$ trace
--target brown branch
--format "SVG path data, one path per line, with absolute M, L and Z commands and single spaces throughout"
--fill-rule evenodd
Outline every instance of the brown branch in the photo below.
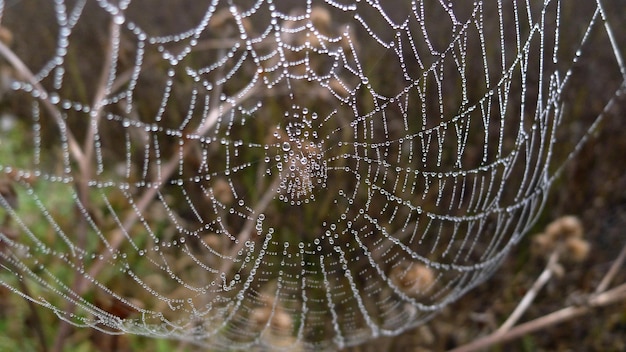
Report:
M 106 96 L 110 87 L 110 79 L 114 65 L 113 58 L 113 53 L 114 47 L 113 38 L 119 38 L 120 25 L 110 20 L 109 35 L 110 41 L 105 51 L 102 71 L 92 108 L 92 112 L 90 122 L 84 144 L 81 159 L 77 161 L 79 168 L 80 176 L 75 185 L 78 190 L 78 196 L 84 208 L 89 209 L 89 187 L 88 183 L 91 179 L 93 173 L 91 160 L 94 152 L 94 143 L 96 135 L 98 132 L 98 126 L 102 113 L 103 105 L 102 103 Z M 67 321 L 62 321 L 53 346 L 51 351 L 58 352 L 62 351 L 66 339 L 70 334 L 72 327 Z M 78 214 L 78 220 L 75 231 L 77 236 L 76 243 L 78 248 L 85 249 L 87 242 L 87 232 L 88 228 L 86 219 Z M 86 286 L 87 279 L 83 276 L 75 273 L 74 282 L 71 289 L 76 292 L 80 288 Z M 76 309 L 76 302 L 70 300 L 65 311 L 72 315 Z
M 23 76 L 26 81 L 42 94 L 49 96 L 48 92 L 44 88 L 36 79 L 34 75 L 19 57 L 8 47 L 0 40 L 0 55 L 4 57 L 13 67 L 17 72 Z M 55 120 L 58 126 L 62 126 L 67 139 L 68 147 L 71 154 L 76 161 L 80 163 L 84 156 L 79 144 L 71 132 L 66 126 L 61 113 L 48 99 L 41 99 L 42 103 Z
M 34 330 L 41 345 L 42 352 L 47 352 L 48 348 L 43 329 L 43 325 L 37 310 L 38 308 L 36 304 L 32 300 L 28 299 L 26 301 L 31 311 L 32 315 L 32 319 L 33 323 L 32 326 Z M 26 284 L 23 280 L 17 280 L 20 286 L 20 290 L 27 296 L 32 297 Z
M 85 140 L 84 145 L 84 156 L 83 163 L 79 164 L 81 168 L 82 176 L 89 180 L 86 176 L 90 174 L 89 162 L 93 156 L 94 148 L 94 141 L 97 133 L 99 122 L 101 118 L 104 105 L 103 102 L 108 92 L 111 91 L 112 84 L 111 77 L 114 65 L 113 58 L 114 43 L 110 41 L 106 51 L 101 74 L 94 99 L 91 109 L 91 120 Z M 114 21 L 110 21 L 109 38 L 119 38 L 120 34 L 120 25 Z
M 494 334 L 501 335 L 510 330 L 522 316 L 525 311 L 529 308 L 539 292 L 552 277 L 553 277 L 555 268 L 558 264 L 559 253 L 558 249 L 553 251 L 548 260 L 548 263 L 531 288 L 524 296 L 518 305 L 508 318 Z

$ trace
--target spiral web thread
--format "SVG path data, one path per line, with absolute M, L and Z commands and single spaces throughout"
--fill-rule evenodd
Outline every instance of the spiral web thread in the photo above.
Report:
M 4 190 L 0 195 L 5 221 L 0 229 L 1 285 L 51 310 L 63 321 L 112 333 L 129 333 L 186 340 L 216 348 L 336 349 L 384 335 L 393 335 L 423 322 L 489 276 L 537 217 L 556 174 L 602 117 L 557 153 L 558 128 L 571 112 L 577 72 L 595 62 L 590 43 L 609 54 L 605 61 L 621 84 L 590 91 L 608 106 L 624 89 L 625 67 L 602 2 L 560 1 L 338 1 L 207 1 L 203 2 L 57 1 L 44 5 L 25 0 L 15 3 L 0 1 L 2 25 L 13 33 L 13 45 L 1 44 L 11 84 L 3 99 L 14 110 L 16 125 L 2 132 L 0 169 Z M 583 27 L 572 28 L 566 23 L 576 15 Z M 18 148 L 7 141 L 23 137 Z

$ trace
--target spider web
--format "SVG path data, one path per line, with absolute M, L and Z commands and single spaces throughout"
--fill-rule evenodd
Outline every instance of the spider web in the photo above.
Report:
M 6 218 L 0 230 L 1 284 L 24 298 L 48 308 L 69 324 L 111 332 L 187 340 L 214 348 L 334 349 L 357 344 L 382 335 L 394 335 L 423 322 L 488 277 L 539 215 L 550 185 L 624 89 L 625 67 L 603 2 L 539 1 L 270 1 L 57 1 L 44 4 L 26 0 L 0 3 L 2 25 L 13 35 L 13 43 L 0 45 L 10 69 L 3 71 L 11 91 L 5 93 L 3 107 L 9 128 L 3 130 L 0 146 L 1 204 Z M 596 119 L 564 137 L 558 127 L 574 119 L 578 98 L 601 102 Z M 613 80 L 589 83 L 599 56 Z

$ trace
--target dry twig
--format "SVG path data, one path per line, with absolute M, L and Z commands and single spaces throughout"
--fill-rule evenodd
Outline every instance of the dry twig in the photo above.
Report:
M 589 296 L 584 305 L 572 305 L 544 316 L 519 325 L 502 334 L 494 333 L 457 348 L 453 349 L 447 352 L 467 352 L 478 351 L 491 346 L 513 340 L 528 334 L 572 319 L 591 312 L 596 308 L 605 306 L 619 302 L 626 299 L 626 284 L 623 284 L 610 290 Z
M 549 224 L 543 233 L 535 235 L 534 242 L 537 251 L 542 254 L 550 253 L 546 267 L 512 313 L 501 327 L 489 335 L 452 350 L 456 352 L 466 352 L 479 350 L 490 346 L 508 341 L 549 326 L 554 325 L 590 312 L 593 308 L 607 305 L 626 299 L 626 283 L 607 291 L 606 290 L 626 259 L 626 244 L 622 249 L 620 253 L 596 288 L 593 294 L 589 295 L 582 305 L 572 305 L 555 312 L 517 326 L 514 326 L 524 313 L 530 306 L 540 290 L 557 272 L 560 267 L 558 261 L 561 256 L 574 261 L 581 261 L 588 255 L 589 245 L 582 238 L 583 230 L 582 225 L 578 219 L 572 216 L 564 216 Z

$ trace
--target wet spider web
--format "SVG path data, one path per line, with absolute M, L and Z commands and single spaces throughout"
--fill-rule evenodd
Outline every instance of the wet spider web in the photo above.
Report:
M 1 204 L 5 218 L 0 230 L 1 284 L 18 294 L 53 311 L 63 321 L 108 332 L 187 340 L 214 348 L 334 349 L 357 344 L 384 335 L 395 335 L 426 320 L 488 277 L 538 216 L 552 182 L 624 88 L 626 69 L 603 2 L 539 1 L 260 1 L 56 1 L 45 4 L 25 0 L 0 3 L 4 40 L 0 48 L 6 62 L 3 140 L 0 144 Z M 559 140 L 559 127 L 575 113 L 581 85 L 588 88 L 588 96 L 602 101 L 597 119 L 569 139 Z M 585 85 L 600 47 L 604 64 L 620 84 Z

